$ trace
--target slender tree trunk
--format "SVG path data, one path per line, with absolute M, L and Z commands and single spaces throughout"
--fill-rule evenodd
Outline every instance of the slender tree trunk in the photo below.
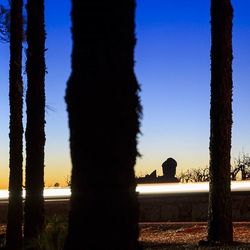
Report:
M 28 45 L 26 69 L 28 82 L 26 99 L 27 109 L 27 124 L 25 136 L 26 136 L 26 184 L 25 215 L 24 234 L 25 240 L 36 239 L 38 238 L 44 226 L 44 201 L 43 197 L 44 179 L 44 157 L 45 135 L 45 60 L 44 56 L 45 46 L 44 8 L 44 0 L 28 0 L 27 5 L 27 41 Z
M 210 117 L 211 121 L 210 136 L 210 173 L 211 177 L 210 181 L 209 204 L 208 239 L 210 243 L 217 241 L 224 243 L 231 243 L 233 239 L 232 220 L 231 192 L 230 189 L 230 161 L 231 139 L 232 117 L 232 30 L 232 25 L 233 11 L 230 0 L 211 0 L 211 24 L 212 36 L 211 59 L 211 104 Z
M 22 70 L 22 47 L 23 25 L 22 12 L 23 4 L 23 0 L 11 0 L 11 12 L 10 35 L 10 61 L 9 84 L 10 82 L 9 91 L 10 113 L 10 122 L 9 129 L 10 127 L 9 137 L 10 141 L 9 162 L 10 173 L 9 180 L 9 193 L 8 218 L 6 236 L 6 248 L 13 250 L 21 249 L 22 245 L 22 217 L 23 213 L 22 202 L 22 169 L 23 155 L 22 157 L 23 138 L 22 110 L 23 104 L 23 93 Z
M 64 250 L 89 249 L 130 250 L 139 249 L 138 240 L 138 209 L 134 171 L 137 154 L 137 135 L 139 131 L 139 120 L 141 109 L 138 95 L 139 87 L 134 72 L 134 48 L 135 44 L 134 25 L 134 17 L 135 5 L 134 0 L 109 1 L 89 0 L 73 0 L 72 19 L 73 25 L 72 30 L 73 36 L 72 73 L 68 82 L 66 97 L 69 119 L 71 156 L 72 160 L 72 179 L 71 188 L 72 192 L 68 234 Z

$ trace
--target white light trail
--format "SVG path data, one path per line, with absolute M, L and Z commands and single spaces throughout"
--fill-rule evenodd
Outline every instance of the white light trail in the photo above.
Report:
M 55 198 L 58 199 L 69 198 L 71 194 L 71 192 L 70 188 L 45 188 L 44 191 L 44 198 L 47 199 L 51 199 Z M 4 200 L 8 199 L 9 194 L 8 190 L 0 190 L 0 200 Z M 23 198 L 25 198 L 25 190 L 23 190 Z
M 44 198 L 69 198 L 71 194 L 71 192 L 70 188 L 45 188 L 44 191 Z
M 165 183 L 157 184 L 139 184 L 136 189 L 137 192 L 139 192 L 139 195 L 144 195 L 171 194 L 175 194 L 186 193 L 184 194 L 193 193 L 204 193 L 208 192 L 209 188 L 209 182 L 203 182 L 201 183 L 173 183 L 163 184 Z M 66 199 L 70 197 L 71 193 L 70 188 L 44 188 L 44 199 Z M 250 181 L 232 181 L 231 184 L 231 191 L 250 191 Z M 0 200 L 4 200 L 8 199 L 8 190 L 0 190 Z M 25 197 L 25 191 L 23 191 L 23 197 Z
M 186 184 L 180 183 L 172 183 L 164 184 L 166 183 L 156 184 L 142 184 L 137 186 L 137 192 L 142 195 L 147 194 L 159 194 L 178 193 L 185 193 L 204 192 L 208 192 L 208 183 L 202 182 L 204 183 L 184 183 Z
M 152 184 L 142 184 L 138 185 L 136 190 L 142 195 L 151 194 L 170 194 L 177 193 L 175 194 L 182 193 L 197 193 L 208 192 L 209 190 L 209 183 L 207 182 L 201 182 L 199 183 L 172 183 Z M 231 190 L 232 192 L 239 191 L 250 191 L 250 181 L 232 181 L 231 184 Z

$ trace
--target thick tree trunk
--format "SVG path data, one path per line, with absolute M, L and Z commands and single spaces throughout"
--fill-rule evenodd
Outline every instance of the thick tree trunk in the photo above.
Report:
M 25 240 L 37 239 L 44 226 L 44 202 L 43 198 L 44 178 L 44 163 L 45 127 L 45 60 L 44 56 L 45 46 L 44 8 L 44 0 L 28 0 L 27 5 L 27 41 L 28 45 L 26 69 L 28 82 L 26 99 L 27 109 L 27 124 L 25 136 L 26 136 L 26 192 L 25 209 L 24 234 Z
M 21 249 L 22 245 L 22 218 L 23 214 L 22 201 L 22 166 L 23 158 L 22 154 L 23 140 L 22 141 L 23 133 L 22 115 L 23 99 L 22 65 L 22 47 L 23 25 L 22 12 L 23 4 L 23 0 L 18 0 L 14 1 L 11 1 L 11 12 L 10 35 L 10 61 L 9 84 L 10 120 L 9 129 L 10 127 L 9 137 L 10 141 L 9 162 L 10 173 L 9 180 L 9 193 L 8 218 L 6 236 L 6 248 L 13 250 Z
M 135 186 L 134 166 L 136 161 L 137 151 L 137 135 L 139 131 L 139 120 L 141 109 L 138 96 L 139 88 L 134 72 L 134 48 L 135 44 L 134 25 L 134 17 L 135 5 L 134 0 L 109 1 L 89 0 L 85 1 L 73 0 L 72 20 L 73 24 L 72 32 L 73 36 L 72 73 L 68 83 L 66 101 L 68 106 L 72 165 L 72 193 L 68 235 L 65 246 L 65 250 L 87 249 L 134 250 L 139 248 L 138 241 L 138 207 Z
M 231 139 L 232 117 L 232 31 L 232 23 L 233 11 L 230 0 L 211 0 L 211 22 L 212 36 L 211 59 L 211 104 L 210 117 L 211 121 L 210 136 L 210 174 L 209 213 L 208 239 L 210 243 L 217 241 L 224 243 L 229 243 L 233 240 L 231 199 L 230 186 L 230 161 Z

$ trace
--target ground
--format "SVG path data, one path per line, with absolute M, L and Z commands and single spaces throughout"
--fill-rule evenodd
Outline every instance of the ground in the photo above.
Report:
M 207 227 L 206 223 L 144 223 L 140 224 L 140 240 L 143 245 L 145 250 L 183 249 L 250 249 L 250 223 L 244 222 L 246 223 L 234 223 L 234 245 L 230 247 L 221 247 L 223 246 L 212 247 L 198 246 L 198 242 L 202 240 L 206 240 L 207 232 Z
M 164 223 L 140 223 L 140 237 L 139 239 L 142 245 L 144 250 L 157 250 L 180 249 L 221 249 L 236 249 L 241 250 L 246 249 L 250 249 L 250 222 L 234 223 L 234 245 L 229 247 L 218 246 L 214 247 L 202 246 L 198 246 L 198 242 L 202 240 L 206 240 L 207 232 L 207 227 L 206 223 L 191 223 L 187 222 L 181 223 L 168 222 Z M 0 224 L 0 236 L 4 235 L 6 228 L 6 224 Z M 0 248 L 3 243 L 0 238 Z

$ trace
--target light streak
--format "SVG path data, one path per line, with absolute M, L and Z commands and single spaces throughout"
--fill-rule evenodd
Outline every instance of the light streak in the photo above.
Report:
M 177 193 L 175 194 L 182 193 L 205 193 L 209 191 L 209 183 L 207 182 L 199 182 L 195 183 L 178 183 L 146 184 L 142 184 L 137 186 L 137 190 L 141 195 L 152 194 L 172 194 Z M 250 181 L 232 181 L 231 184 L 231 190 L 232 192 L 243 191 L 250 191 Z
M 56 198 L 58 199 L 69 198 L 71 194 L 71 192 L 70 188 L 45 188 L 43 194 L 45 199 L 51 199 Z M 8 199 L 9 194 L 8 190 L 0 190 L 0 200 L 4 200 Z M 23 190 L 23 198 L 25 198 L 25 190 Z
M 163 184 L 165 183 L 157 184 L 141 184 L 137 185 L 136 191 L 141 195 L 174 194 L 186 193 L 184 194 L 193 193 L 205 193 L 209 191 L 209 182 L 202 182 L 200 183 L 169 183 Z M 44 199 L 62 199 L 66 198 L 66 199 L 70 198 L 71 192 L 70 188 L 44 188 Z M 250 191 L 250 181 L 231 181 L 231 191 L 235 192 L 240 191 Z M 8 200 L 8 190 L 0 190 L 0 200 Z M 23 192 L 23 196 L 25 199 L 25 189 Z
M 204 183 L 184 183 L 186 184 L 180 183 L 172 183 L 164 184 L 166 183 L 156 184 L 142 184 L 137 186 L 137 192 L 142 195 L 151 194 L 166 194 L 181 193 L 208 192 L 209 187 L 207 182 L 202 182 Z

